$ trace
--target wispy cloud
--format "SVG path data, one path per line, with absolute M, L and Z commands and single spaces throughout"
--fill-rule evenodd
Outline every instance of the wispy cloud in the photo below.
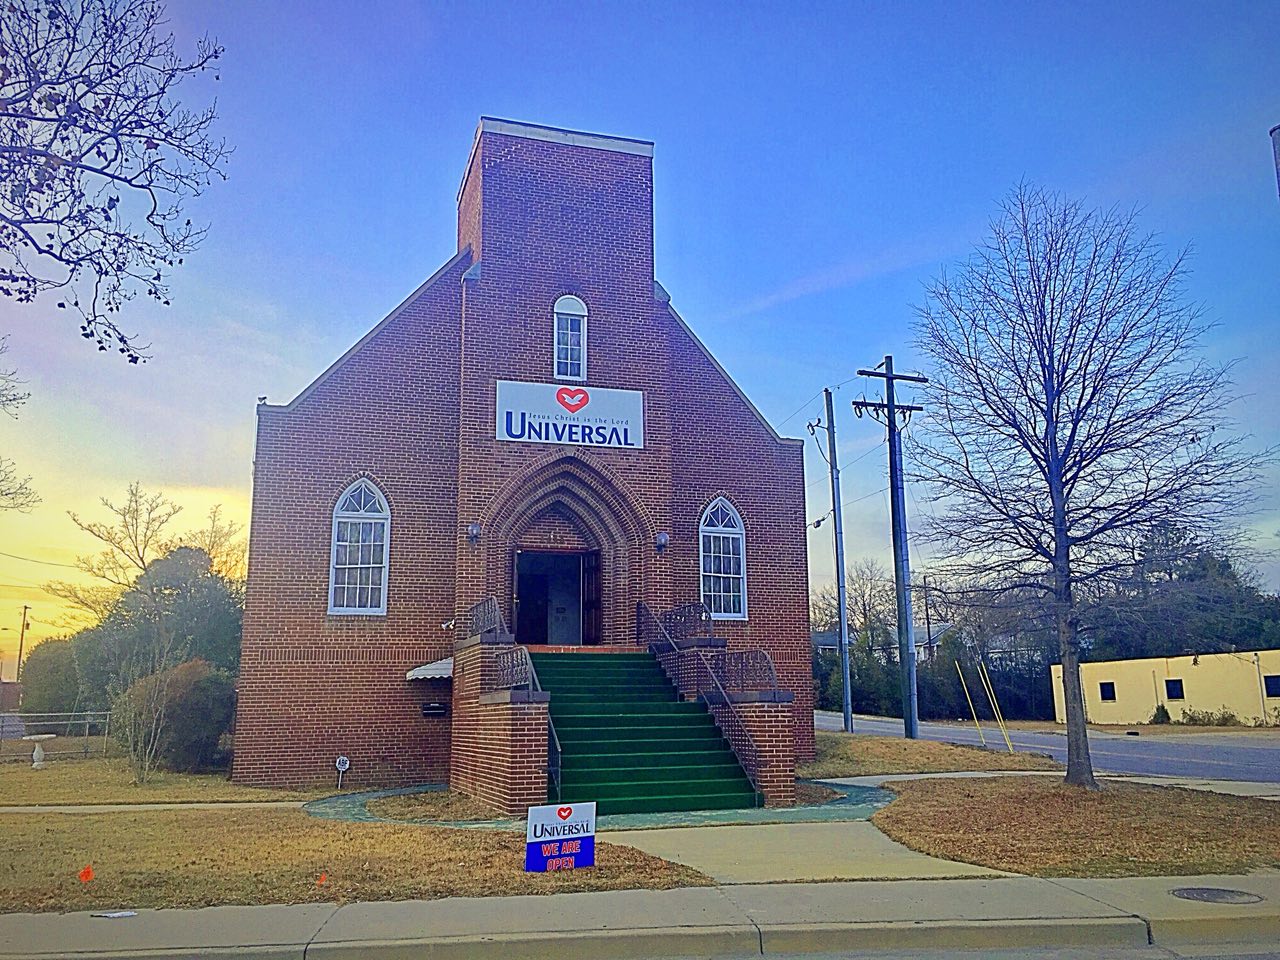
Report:
M 810 296 L 847 288 L 866 281 L 895 274 L 910 268 L 926 266 L 930 267 L 964 250 L 976 234 L 972 231 L 959 230 L 948 236 L 932 236 L 922 237 L 876 252 L 861 253 L 802 275 L 769 292 L 763 293 L 712 318 L 716 322 L 753 315 Z

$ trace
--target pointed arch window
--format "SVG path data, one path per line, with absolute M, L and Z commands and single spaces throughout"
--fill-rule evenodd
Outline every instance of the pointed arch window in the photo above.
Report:
M 554 375 L 556 379 L 586 380 L 586 356 L 587 310 L 585 303 L 576 296 L 567 295 L 559 298 L 554 305 Z
M 741 517 L 727 498 L 719 497 L 708 506 L 700 521 L 701 598 L 714 619 L 747 619 L 747 601 L 745 559 L 745 534 Z
M 351 486 L 339 497 L 333 515 L 329 614 L 385 615 L 386 609 L 390 512 L 385 497 L 372 482 L 362 479 Z

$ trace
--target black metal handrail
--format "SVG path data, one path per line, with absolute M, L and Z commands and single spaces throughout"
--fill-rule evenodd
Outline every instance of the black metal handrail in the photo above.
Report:
M 659 618 L 655 615 L 644 601 L 639 601 L 637 605 L 636 630 L 638 643 L 649 647 L 650 651 L 657 654 L 674 652 L 678 649 L 672 637 Z
M 761 754 L 730 694 L 766 689 L 777 690 L 776 674 L 771 659 L 765 651 L 708 651 L 692 645 L 681 645 L 665 626 L 666 616 L 656 616 L 643 600 L 637 603 L 637 639 L 654 653 L 667 675 L 679 688 L 681 679 L 692 681 L 694 697 L 714 708 L 712 714 L 755 789 L 760 792 L 759 778 Z M 690 604 L 673 611 L 672 623 L 688 623 L 692 618 L 686 611 L 701 604 Z M 693 667 L 692 678 L 678 661 L 690 657 Z
M 761 792 L 759 780 L 760 752 L 736 706 L 729 696 L 704 652 L 696 649 L 693 653 L 695 657 L 695 681 L 700 699 L 711 706 L 724 708 L 720 710 L 712 710 L 713 718 L 724 734 L 755 790 Z
M 495 668 L 496 676 L 494 688 L 500 690 L 524 689 L 531 692 L 543 690 L 527 648 L 514 644 L 510 649 L 503 650 L 495 657 Z M 548 754 L 547 771 L 553 789 L 553 802 L 559 802 L 561 794 L 561 745 L 548 707 Z
M 693 602 L 665 612 L 658 618 L 662 626 L 678 647 L 684 639 L 697 637 L 701 638 L 714 637 L 714 622 L 710 611 L 703 602 Z
M 548 706 L 548 775 L 554 788 L 554 802 L 560 802 L 561 794 L 561 745 Z M 543 691 L 535 668 L 530 658 L 529 667 L 532 689 Z
M 509 649 L 505 649 L 497 654 L 494 661 L 495 677 L 493 684 L 495 690 L 533 689 L 531 680 L 532 666 L 528 651 L 523 647 L 513 644 Z
M 490 596 L 473 605 L 468 612 L 468 636 L 472 637 L 492 634 L 511 637 L 496 597 Z
M 764 650 L 752 649 L 740 651 L 704 651 L 704 656 L 722 687 L 732 693 L 775 691 L 780 690 L 772 658 Z

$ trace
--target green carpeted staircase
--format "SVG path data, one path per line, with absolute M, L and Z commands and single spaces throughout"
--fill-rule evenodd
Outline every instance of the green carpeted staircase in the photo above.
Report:
M 530 654 L 542 688 L 551 693 L 550 712 L 561 747 L 561 796 L 550 798 L 552 802 L 596 802 L 599 814 L 744 808 L 762 805 L 758 796 L 704 704 L 680 702 L 674 688 L 653 656 L 646 654 Z

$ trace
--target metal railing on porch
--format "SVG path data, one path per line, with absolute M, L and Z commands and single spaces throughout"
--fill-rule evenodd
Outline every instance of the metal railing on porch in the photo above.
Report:
M 706 703 L 755 789 L 760 792 L 761 753 L 738 709 L 734 695 L 754 692 L 779 691 L 772 659 L 764 650 L 731 651 L 710 649 L 694 644 L 694 638 L 713 636 L 714 625 L 710 613 L 702 603 L 688 604 L 657 616 L 643 600 L 637 604 L 637 639 L 654 653 L 668 676 L 680 691 Z M 669 622 L 681 634 L 678 638 L 668 627 Z M 706 633 L 704 624 L 711 627 L 711 634 Z
M 471 607 L 468 616 L 470 636 L 492 636 L 508 648 L 501 651 L 495 657 L 495 677 L 491 687 L 483 692 L 524 689 L 530 692 L 543 690 L 527 648 L 516 644 L 516 638 L 508 630 L 496 597 L 489 597 Z M 548 759 L 547 766 L 552 802 L 559 802 L 561 794 L 561 745 L 548 707 Z
M 515 640 L 508 629 L 497 598 L 490 596 L 473 605 L 467 613 L 468 637 L 492 635 L 509 637 L 511 643 Z

